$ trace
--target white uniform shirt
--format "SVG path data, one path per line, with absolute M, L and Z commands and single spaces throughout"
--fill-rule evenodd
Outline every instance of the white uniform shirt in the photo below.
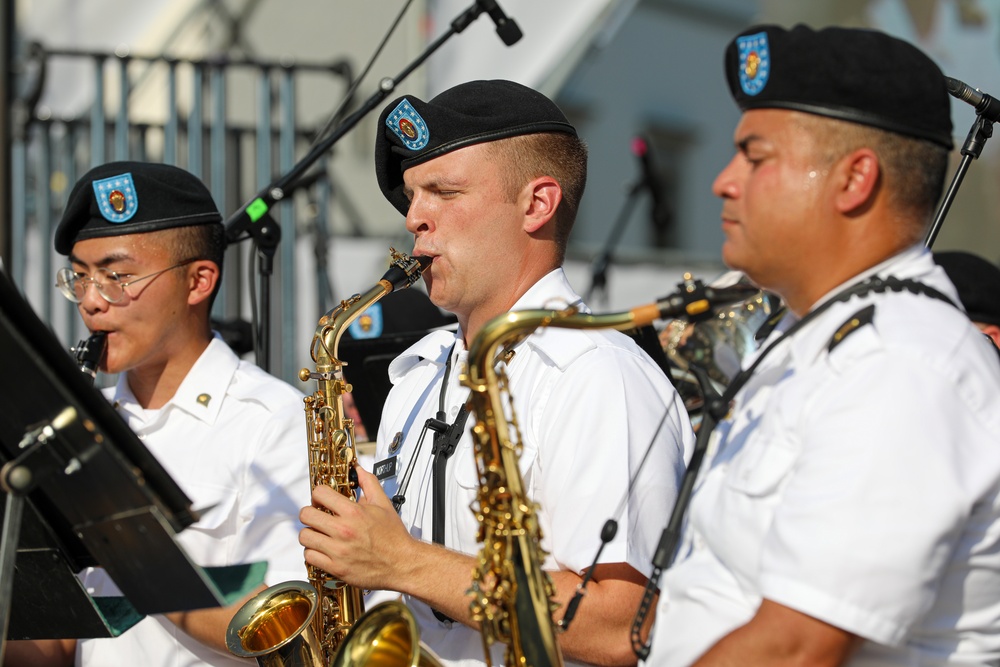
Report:
M 544 568 L 580 572 L 591 565 L 599 546 L 602 525 L 613 516 L 664 412 L 667 418 L 620 520 L 616 538 L 605 547 L 600 562 L 628 562 L 645 573 L 674 500 L 686 455 L 693 446 L 693 435 L 680 399 L 661 370 L 630 338 L 614 330 L 576 330 L 551 328 L 532 335 L 518 346 L 507 371 L 524 447 L 519 462 L 527 494 L 541 505 L 539 520 L 548 557 Z M 414 537 L 432 540 L 432 435 L 429 431 L 419 453 L 414 450 L 425 421 L 437 413 L 446 359 L 450 351 L 454 357 L 444 401 L 447 420 L 452 422 L 470 393 L 458 380 L 467 356 L 460 332 L 436 331 L 423 338 L 393 362 L 388 372 L 394 385 L 383 410 L 376 460 L 386 460 L 395 434 L 402 433 L 395 476 L 382 482 L 390 498 L 397 492 L 407 466 L 416 458 L 400 515 Z M 470 506 L 477 501 L 478 478 L 469 430 L 476 416 L 470 415 L 463 437 L 447 464 L 446 547 L 468 554 L 477 554 L 482 546 L 476 540 L 478 524 Z M 422 638 L 448 665 L 483 665 L 484 657 L 480 633 L 457 623 L 444 625 L 425 604 L 404 595 L 404 601 L 416 615 Z M 560 268 L 544 277 L 519 300 L 512 310 L 535 308 L 560 309 L 579 301 Z M 399 594 L 377 591 L 367 602 L 368 607 Z M 503 664 L 503 646 L 496 645 L 493 652 L 493 664 Z
M 715 432 L 693 497 L 676 563 L 664 576 L 649 665 L 689 665 L 718 640 L 753 617 L 763 596 L 867 639 L 848 664 L 855 666 L 974 664 L 999 664 L 1000 644 L 1000 361 L 994 348 L 957 308 L 932 297 L 907 292 L 865 296 L 834 305 L 771 352 L 735 398 L 732 415 Z M 954 289 L 926 251 L 914 247 L 869 272 L 919 280 L 959 303 Z M 874 322 L 858 327 L 829 351 L 830 340 L 849 316 L 874 303 Z
M 144 410 L 136 402 L 123 373 L 116 388 L 105 391 L 128 424 L 202 513 L 199 521 L 182 531 L 177 539 L 192 561 L 201 566 L 222 566 L 258 561 L 268 561 L 267 584 L 307 578 L 298 534 L 302 527 L 298 519 L 299 509 L 310 502 L 303 396 L 294 388 L 237 357 L 220 338 L 216 337 L 192 368 L 172 399 L 159 410 Z M 217 653 L 191 638 L 161 615 L 148 616 L 117 638 L 80 640 L 75 664 L 90 667 L 102 665 L 132 665 L 174 667 L 202 665 L 246 665 L 246 661 Z M 87 570 L 82 577 L 88 592 L 96 596 L 121 595 L 104 570 Z

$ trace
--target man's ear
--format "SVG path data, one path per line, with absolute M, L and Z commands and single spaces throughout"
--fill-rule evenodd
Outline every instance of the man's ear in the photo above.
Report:
M 880 165 L 877 155 L 870 148 L 858 148 L 837 162 L 836 170 L 838 178 L 835 182 L 837 189 L 835 196 L 836 205 L 839 212 L 847 214 L 860 210 L 872 204 L 877 193 L 881 174 Z
M 207 260 L 197 260 L 190 265 L 188 273 L 189 287 L 188 304 L 195 305 L 207 300 L 212 294 L 220 278 L 220 269 L 214 262 Z
M 522 191 L 522 196 L 524 216 L 524 230 L 529 233 L 533 233 L 539 230 L 554 216 L 562 197 L 561 187 L 557 180 L 549 176 L 540 176 L 532 180 Z
M 981 323 L 977 325 L 983 333 L 991 338 L 998 347 L 1000 347 L 1000 326 L 989 324 L 983 324 Z

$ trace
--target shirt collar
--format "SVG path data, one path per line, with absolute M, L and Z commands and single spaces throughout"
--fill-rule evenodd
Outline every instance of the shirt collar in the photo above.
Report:
M 539 309 L 556 310 L 562 310 L 570 306 L 576 305 L 580 311 L 586 313 L 590 312 L 580 297 L 571 286 L 563 269 L 560 267 L 553 270 L 544 276 L 528 289 L 515 303 L 511 310 Z
M 875 276 L 885 278 L 891 276 L 901 279 L 924 280 L 934 269 L 934 263 L 928 250 L 923 245 L 914 245 L 865 270 L 831 290 L 818 300 L 811 310 L 814 310 L 834 297 L 842 291 Z M 842 324 L 844 320 L 862 307 L 863 302 L 853 298 L 845 303 L 832 305 L 829 312 L 819 316 L 817 323 L 806 325 L 803 330 L 794 335 L 791 344 L 791 350 L 796 359 L 801 360 L 814 358 L 818 351 L 826 347 L 834 330 Z M 800 318 L 789 313 L 777 329 L 779 333 L 784 331 Z M 815 327 L 820 321 L 825 323 Z
M 162 415 L 172 408 L 181 409 L 208 424 L 214 423 L 220 411 L 228 388 L 231 383 L 239 364 L 239 359 L 216 332 L 208 346 L 189 371 L 173 396 L 158 412 Z M 138 403 L 127 382 L 127 373 L 122 373 L 118 379 L 114 396 L 114 403 L 122 410 L 140 418 L 145 412 Z
M 459 327 L 457 330 L 444 329 L 433 331 L 408 348 L 391 362 L 388 370 L 390 381 L 395 384 L 422 359 L 443 367 L 447 359 L 449 352 L 453 349 L 460 353 L 464 350 L 464 334 Z M 516 302 L 510 310 L 540 309 L 561 310 L 571 305 L 577 305 L 581 312 L 590 312 L 570 285 L 563 269 L 559 267 L 549 272 L 528 289 Z

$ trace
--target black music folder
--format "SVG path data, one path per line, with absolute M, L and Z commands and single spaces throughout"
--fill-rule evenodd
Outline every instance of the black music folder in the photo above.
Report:
M 47 327 L 40 320 L 6 274 L 0 269 L 0 461 L 3 471 L 5 513 L 0 558 L 0 573 L 9 589 L 0 591 L 0 612 L 8 626 L 3 639 L 115 637 L 148 614 L 221 606 L 238 600 L 262 582 L 266 564 L 258 563 L 230 568 L 202 568 L 192 563 L 174 537 L 198 518 L 188 498 L 85 375 Z M 102 566 L 120 588 L 123 597 L 95 598 L 88 595 L 75 574 L 89 566 Z

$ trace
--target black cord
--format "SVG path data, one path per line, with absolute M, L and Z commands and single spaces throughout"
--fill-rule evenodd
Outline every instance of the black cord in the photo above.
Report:
M 407 0 L 366 65 L 360 75 L 354 80 L 338 106 L 331 115 L 321 130 L 316 134 L 310 147 L 316 146 L 327 134 L 347 105 L 351 101 L 361 82 L 369 72 L 374 63 L 384 48 L 389 38 L 395 31 L 403 17 L 414 0 Z
M 586 570 L 583 578 L 576 588 L 576 592 L 567 605 L 566 612 L 557 624 L 561 631 L 566 631 L 575 616 L 578 607 L 586 592 L 586 587 L 591 579 L 594 569 L 597 565 L 604 548 L 617 535 L 618 520 L 623 513 L 640 474 L 670 412 L 669 406 L 664 412 L 636 470 L 632 476 L 615 512 L 612 517 L 605 522 L 600 535 L 601 542 L 595 555 L 591 566 Z
M 259 351 L 260 326 L 257 300 L 256 280 L 257 278 L 256 270 L 257 252 L 256 241 L 251 246 L 248 265 L 248 274 L 249 298 L 251 306 L 251 321 L 252 343 L 254 351 Z M 259 359 L 255 359 L 255 363 L 259 363 Z

